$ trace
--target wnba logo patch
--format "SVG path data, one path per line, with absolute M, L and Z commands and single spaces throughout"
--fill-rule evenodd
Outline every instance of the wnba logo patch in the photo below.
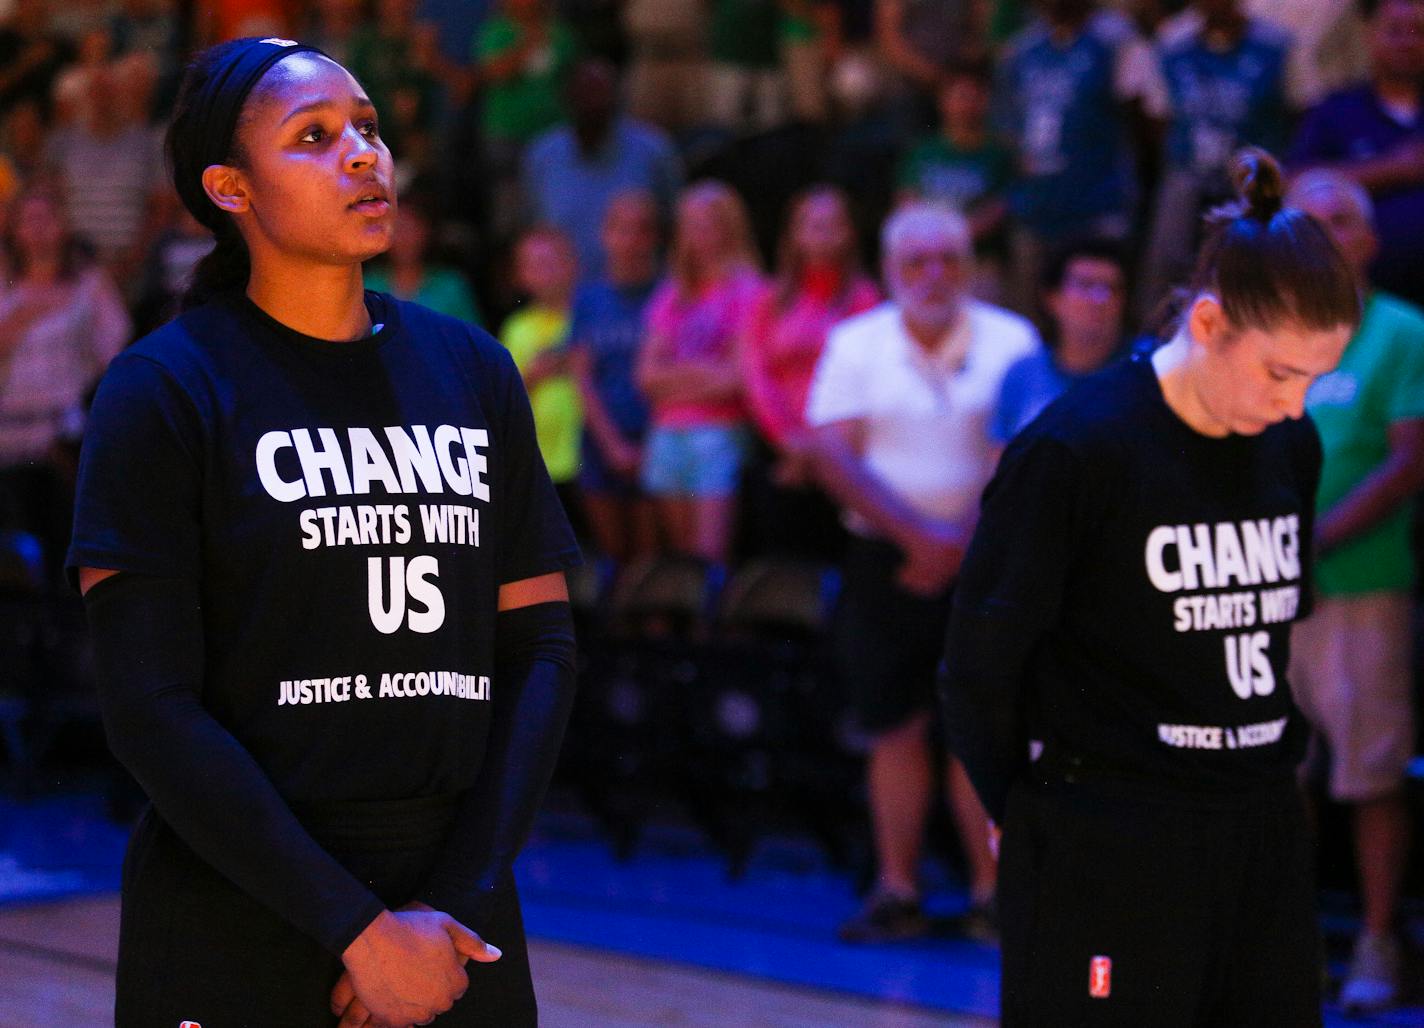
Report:
M 201 1028 L 201 1025 L 197 1021 L 185 1020 L 179 1024 L 178 1028 Z
M 1090 962 L 1089 993 L 1091 998 L 1109 998 L 1111 991 L 1111 982 L 1112 962 L 1110 958 L 1105 956 L 1094 956 Z

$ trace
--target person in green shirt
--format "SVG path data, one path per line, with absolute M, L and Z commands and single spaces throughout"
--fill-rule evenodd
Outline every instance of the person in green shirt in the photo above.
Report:
M 961 212 L 967 218 L 974 242 L 979 277 L 992 293 L 1006 255 L 1007 193 L 1014 174 L 1012 155 L 993 138 L 988 125 L 993 69 L 987 58 L 959 59 L 946 68 L 936 93 L 941 125 L 938 133 L 917 140 L 900 158 L 896 174 L 899 199 L 946 205 Z
M 482 92 L 481 123 L 483 158 L 483 214 L 490 244 L 499 251 L 517 234 L 524 202 L 518 180 L 525 144 L 564 119 L 563 97 L 566 77 L 579 54 L 574 35 L 567 25 L 555 16 L 551 0 L 500 0 L 494 13 L 485 21 L 474 39 L 473 56 L 476 79 Z
M 498 338 L 510 351 L 529 391 L 538 443 L 550 475 L 568 510 L 572 501 L 571 489 L 579 468 L 583 413 L 578 387 L 566 368 L 566 340 L 577 266 L 572 244 L 564 234 L 553 227 L 539 226 L 526 231 L 517 242 L 514 254 L 514 272 L 517 288 L 527 296 L 527 302 L 503 323 Z
M 413 193 L 400 199 L 392 244 L 382 260 L 365 271 L 366 288 L 416 302 L 439 312 L 482 327 L 483 321 L 476 299 L 465 276 L 454 268 L 430 260 L 436 225 L 433 202 L 424 194 Z
M 475 38 L 473 55 L 484 94 L 482 130 L 487 141 L 522 145 L 563 119 L 563 82 L 577 55 L 576 41 L 569 27 L 554 15 L 547 0 L 500 0 L 498 12 L 485 22 Z
M 1409 844 L 1410 816 L 1402 783 L 1415 741 L 1411 664 L 1411 590 L 1414 567 L 1409 538 L 1411 501 L 1424 485 L 1424 312 L 1387 293 L 1368 293 L 1363 318 L 1336 371 L 1317 380 L 1307 396 L 1307 409 L 1319 430 L 1325 459 L 1317 498 L 1315 604 L 1310 620 L 1297 623 L 1292 641 L 1291 679 L 1298 705 L 1328 743 L 1331 760 L 1329 790 L 1334 799 L 1353 805 L 1355 843 L 1363 910 L 1363 926 L 1339 1000 L 1348 1011 L 1366 1012 L 1393 1005 L 1400 992 L 1401 950 L 1393 930 Z M 1365 284 L 1365 270 L 1378 247 L 1369 195 L 1352 180 L 1331 171 L 1311 171 L 1298 177 L 1286 201 L 1321 220 Z

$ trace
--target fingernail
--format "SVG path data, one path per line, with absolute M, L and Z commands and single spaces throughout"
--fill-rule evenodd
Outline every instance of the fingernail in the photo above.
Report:
M 502 957 L 502 951 L 498 948 L 490 944 L 486 943 L 487 952 L 491 953 L 497 958 Z

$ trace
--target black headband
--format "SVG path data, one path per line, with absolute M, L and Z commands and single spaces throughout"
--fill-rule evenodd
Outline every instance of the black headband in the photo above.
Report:
M 270 67 L 289 55 L 305 52 L 326 56 L 319 48 L 285 39 L 269 37 L 241 39 L 225 45 L 224 59 L 195 91 L 186 107 L 184 130 L 197 136 L 196 145 L 186 150 L 186 160 L 175 151 L 174 181 L 176 189 L 188 210 L 202 223 L 216 230 L 223 220 L 221 212 L 212 204 L 202 186 L 202 173 L 208 166 L 224 163 L 230 154 L 232 139 L 244 104 L 251 91 Z

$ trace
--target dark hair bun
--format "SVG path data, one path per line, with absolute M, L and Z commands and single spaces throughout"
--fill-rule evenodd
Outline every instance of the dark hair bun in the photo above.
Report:
M 1360 314 L 1359 286 L 1354 273 L 1322 225 L 1301 210 L 1283 206 L 1283 175 L 1278 161 L 1261 149 L 1249 148 L 1237 152 L 1230 165 L 1230 176 L 1238 198 L 1206 215 L 1206 232 L 1187 296 L 1210 292 L 1218 298 L 1229 323 L 1238 328 L 1256 328 L 1269 331 L 1288 323 L 1314 330 L 1358 325 Z
M 1285 185 L 1282 171 L 1278 162 L 1263 149 L 1252 147 L 1240 150 L 1231 161 L 1230 178 L 1241 203 L 1240 216 L 1266 222 L 1282 209 Z

